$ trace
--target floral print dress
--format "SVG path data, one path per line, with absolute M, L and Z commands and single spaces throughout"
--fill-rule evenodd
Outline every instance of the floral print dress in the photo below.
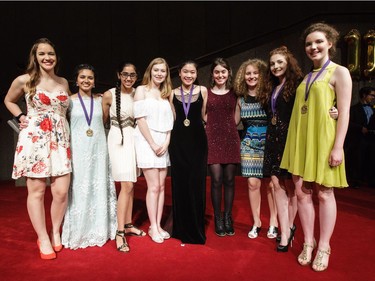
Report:
M 12 178 L 16 179 L 23 177 L 44 178 L 54 176 L 60 176 L 71 172 L 71 159 L 69 131 L 69 126 L 66 118 L 66 114 L 69 104 L 69 97 L 67 92 L 63 90 L 59 90 L 54 92 L 50 92 L 37 88 L 35 96 L 30 100 L 29 94 L 26 94 L 27 112 L 27 118 L 29 122 L 27 128 L 22 129 L 19 135 L 18 141 L 15 153 Z

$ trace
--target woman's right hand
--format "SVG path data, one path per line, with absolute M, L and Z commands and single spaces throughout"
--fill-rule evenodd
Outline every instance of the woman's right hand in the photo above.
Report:
M 330 117 L 335 120 L 339 119 L 338 118 L 339 113 L 337 108 L 334 106 L 332 106 L 329 110 Z

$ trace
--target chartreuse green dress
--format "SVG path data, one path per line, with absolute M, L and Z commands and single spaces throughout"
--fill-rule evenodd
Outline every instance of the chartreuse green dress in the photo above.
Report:
M 331 62 L 315 82 L 312 83 L 307 101 L 305 103 L 305 97 L 306 77 L 298 87 L 289 127 L 287 139 L 280 167 L 286 169 L 294 175 L 301 176 L 305 182 L 314 182 L 327 187 L 335 187 L 342 188 L 348 186 L 345 170 L 345 164 L 343 159 L 342 164 L 336 167 L 330 167 L 328 160 L 335 141 L 337 121 L 331 118 L 329 114 L 329 109 L 336 104 L 336 97 L 334 89 L 330 86 L 329 82 L 337 66 L 337 64 Z M 306 113 L 302 108 L 305 104 L 307 107 Z M 317 69 L 313 71 L 318 71 L 321 69 Z

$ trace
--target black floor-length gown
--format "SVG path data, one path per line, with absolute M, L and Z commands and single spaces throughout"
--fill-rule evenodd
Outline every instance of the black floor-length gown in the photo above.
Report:
M 207 139 L 201 117 L 201 111 L 203 100 L 201 93 L 193 96 L 188 115 L 190 122 L 189 126 L 184 126 L 185 114 L 181 100 L 181 96 L 174 96 L 173 102 L 176 112 L 176 118 L 171 135 L 171 139 L 169 149 L 171 164 L 172 198 L 173 218 L 173 228 L 172 237 L 179 239 L 184 243 L 197 244 L 204 244 L 206 240 L 205 229 L 206 184 L 207 154 Z M 188 100 L 186 96 L 185 102 Z

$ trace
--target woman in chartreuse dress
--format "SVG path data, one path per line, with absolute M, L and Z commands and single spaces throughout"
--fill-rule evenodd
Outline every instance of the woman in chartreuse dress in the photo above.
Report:
M 335 45 L 339 37 L 338 32 L 331 26 L 323 23 L 311 24 L 303 33 L 306 56 L 313 62 L 313 69 L 305 78 L 297 89 L 295 102 L 290 122 L 286 145 L 281 163 L 281 167 L 292 173 L 298 200 L 298 210 L 304 234 L 304 243 L 303 250 L 298 257 L 298 262 L 302 265 L 309 265 L 312 260 L 312 255 L 316 245 L 314 237 L 314 227 L 315 215 L 312 197 L 313 190 L 317 192 L 319 200 L 319 214 L 320 232 L 317 252 L 312 265 L 313 270 L 320 271 L 327 269 L 331 252 L 330 241 L 335 225 L 337 212 L 333 187 L 343 188 L 348 186 L 345 171 L 343 146 L 349 122 L 349 112 L 351 100 L 352 82 L 348 69 L 331 61 L 330 58 L 334 55 Z M 331 118 L 327 113 L 336 103 L 339 114 L 337 121 Z

